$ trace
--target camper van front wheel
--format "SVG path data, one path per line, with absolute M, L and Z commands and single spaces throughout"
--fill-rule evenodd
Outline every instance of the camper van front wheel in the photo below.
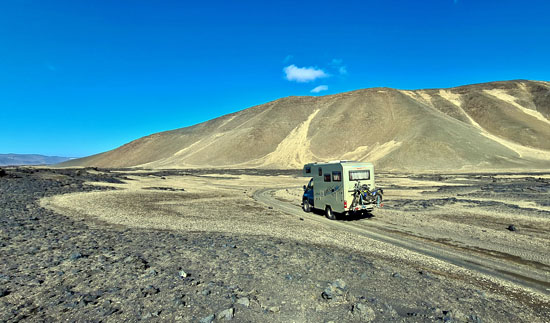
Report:
M 302 206 L 303 211 L 307 213 L 311 211 L 311 207 L 308 200 L 304 198 Z
M 336 218 L 335 214 L 332 210 L 330 206 L 327 206 L 325 212 L 326 217 L 331 220 L 335 220 Z

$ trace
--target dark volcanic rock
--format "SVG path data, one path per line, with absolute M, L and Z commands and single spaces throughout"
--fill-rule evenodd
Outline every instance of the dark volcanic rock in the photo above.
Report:
M 371 255 L 327 246 L 262 236 L 249 236 L 228 233 L 172 231 L 130 228 L 106 224 L 90 218 L 68 217 L 40 207 L 39 200 L 44 197 L 67 193 L 115 190 L 109 187 L 85 185 L 89 182 L 121 183 L 129 180 L 122 170 L 109 172 L 102 169 L 80 171 L 78 177 L 75 169 L 55 169 L 9 168 L 7 175 L 0 180 L 0 322 L 31 321 L 74 321 L 109 322 L 149 320 L 158 321 L 210 322 L 230 318 L 238 322 L 287 321 L 337 322 L 352 321 L 409 321 L 408 313 L 415 313 L 414 321 L 434 321 L 445 316 L 441 311 L 436 314 L 429 309 L 435 307 L 453 309 L 453 320 L 462 321 L 488 316 L 495 321 L 526 321 L 533 313 L 529 305 L 518 300 L 503 303 L 481 293 L 489 286 L 480 285 L 475 288 L 462 283 L 458 289 L 453 278 L 445 278 L 445 284 L 439 283 L 440 272 L 430 280 L 416 268 L 386 262 Z M 181 175 L 183 180 L 192 173 L 176 170 L 137 174 L 131 176 L 166 176 Z M 278 175 L 281 171 L 265 170 L 227 170 L 227 174 Z M 406 279 L 391 278 L 394 271 L 399 271 Z M 206 170 L 196 170 L 193 176 L 213 173 Z M 423 208 L 413 200 L 407 207 Z M 434 205 L 453 201 L 429 201 Z M 544 307 L 535 304 L 537 312 Z
M 506 228 L 510 231 L 517 231 L 517 229 L 515 225 L 510 225 Z
M 346 283 L 342 280 L 336 280 L 327 284 L 327 286 L 321 294 L 322 299 L 330 300 L 339 298 L 343 297 L 346 290 Z
M 185 190 L 184 188 L 180 189 L 169 187 L 145 187 L 142 189 L 153 190 L 167 191 L 178 192 L 184 192 Z
M 143 297 L 146 297 L 152 295 L 158 294 L 160 291 L 160 289 L 154 286 L 150 285 L 144 288 L 141 288 L 141 292 Z

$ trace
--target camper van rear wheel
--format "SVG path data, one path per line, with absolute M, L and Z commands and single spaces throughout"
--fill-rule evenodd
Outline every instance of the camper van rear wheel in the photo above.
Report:
M 303 211 L 307 213 L 311 211 L 311 207 L 308 200 L 304 198 L 302 206 Z
M 325 212 L 326 217 L 331 220 L 335 220 L 336 218 L 335 214 L 332 210 L 330 206 L 327 206 Z

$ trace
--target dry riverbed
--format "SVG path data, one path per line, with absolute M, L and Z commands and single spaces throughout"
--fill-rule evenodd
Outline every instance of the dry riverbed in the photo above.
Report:
M 218 320 L 294 322 L 389 321 L 457 321 L 461 322 L 546 321 L 550 315 L 548 295 L 505 284 L 471 271 L 396 246 L 338 230 L 314 219 L 312 213 L 299 216 L 285 213 L 253 199 L 254 192 L 265 187 L 280 188 L 273 194 L 283 203 L 299 204 L 300 187 L 308 181 L 295 172 L 248 170 L 138 171 L 134 170 L 9 168 L 0 179 L 0 321 L 39 320 L 135 321 L 142 320 L 209 322 Z M 499 177 L 477 179 L 471 176 L 400 176 L 389 174 L 378 178 L 386 190 L 386 208 L 375 212 L 375 217 L 357 220 L 357 225 L 370 225 L 426 239 L 439 240 L 497 251 L 547 266 L 548 262 L 548 199 L 548 178 L 534 179 Z M 525 195 L 512 206 L 506 201 L 520 193 Z M 525 192 L 509 191 L 521 180 Z M 451 200 L 460 193 L 474 202 Z M 506 230 L 508 224 L 516 224 L 517 231 Z

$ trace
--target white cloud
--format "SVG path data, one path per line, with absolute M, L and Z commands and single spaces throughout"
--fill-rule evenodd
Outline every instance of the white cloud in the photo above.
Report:
M 347 70 L 347 66 L 343 65 L 343 60 L 334 58 L 329 64 L 332 67 L 336 69 L 338 69 L 338 73 L 341 75 L 345 75 L 348 73 Z
M 309 92 L 315 93 L 319 93 L 319 92 L 328 90 L 328 86 L 326 85 L 320 85 L 316 87 Z
M 340 75 L 346 75 L 347 73 L 347 67 L 345 66 L 341 66 L 340 65 L 339 70 Z
M 310 82 L 320 78 L 328 77 L 329 75 L 322 70 L 315 67 L 298 67 L 293 64 L 288 66 L 283 69 L 286 75 L 286 79 L 290 81 L 294 81 L 302 83 Z

